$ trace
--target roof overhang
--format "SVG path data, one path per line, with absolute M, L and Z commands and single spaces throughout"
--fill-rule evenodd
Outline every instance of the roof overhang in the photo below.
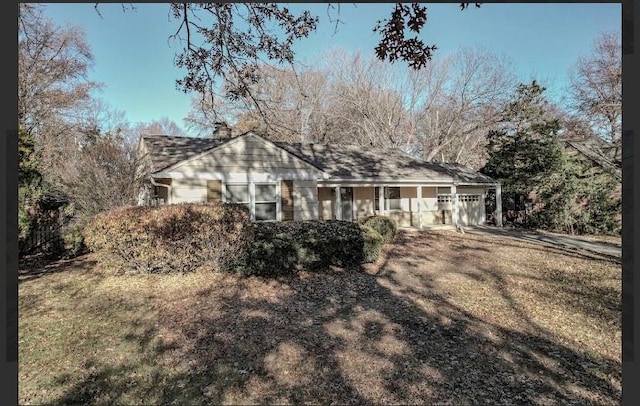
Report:
M 334 177 L 332 178 L 318 181 L 318 185 L 323 187 L 342 186 L 355 186 L 357 187 L 378 186 L 453 186 L 451 185 L 460 186 L 494 187 L 500 183 L 495 181 L 487 182 L 465 182 L 449 179 L 410 179 L 376 178 L 343 179 Z

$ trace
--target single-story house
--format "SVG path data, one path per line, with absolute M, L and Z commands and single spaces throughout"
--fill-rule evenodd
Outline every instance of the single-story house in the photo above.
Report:
M 388 150 L 350 145 L 334 145 L 272 142 L 250 131 L 237 137 L 212 138 L 177 137 L 160 135 L 142 137 L 139 148 L 147 183 L 139 199 L 139 204 L 222 201 L 247 204 L 254 221 L 270 221 L 326 219 L 353 220 L 376 213 L 394 217 L 400 226 L 421 228 L 425 226 L 444 224 L 476 225 L 486 222 L 485 199 L 490 188 L 496 188 L 496 218 L 501 226 L 500 184 L 496 180 L 459 165 L 430 163 L 418 160 L 398 150 Z

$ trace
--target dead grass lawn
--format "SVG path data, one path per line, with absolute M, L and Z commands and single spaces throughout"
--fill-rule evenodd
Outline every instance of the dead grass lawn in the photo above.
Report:
M 452 404 L 485 403 L 576 403 L 619 404 L 621 396 L 620 264 L 594 255 L 489 237 L 443 231 L 400 234 L 378 262 L 351 272 L 337 269 L 322 273 L 306 273 L 276 280 L 213 274 L 114 277 L 101 273 L 90 256 L 62 263 L 19 283 L 19 403 L 147 404 L 352 403 Z

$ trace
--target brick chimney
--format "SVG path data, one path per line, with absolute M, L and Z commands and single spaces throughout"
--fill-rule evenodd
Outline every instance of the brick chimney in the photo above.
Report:
M 215 129 L 213 133 L 213 138 L 222 139 L 226 140 L 232 138 L 232 131 L 230 127 L 228 126 L 226 122 L 222 121 L 223 122 L 216 122 L 215 125 Z

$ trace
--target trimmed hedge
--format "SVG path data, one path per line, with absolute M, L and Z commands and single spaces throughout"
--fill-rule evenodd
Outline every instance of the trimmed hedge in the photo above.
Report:
M 203 267 L 224 271 L 233 269 L 236 263 L 253 239 L 253 228 L 248 210 L 245 205 L 222 203 L 209 203 L 205 204 L 183 204 L 154 207 L 127 207 L 99 214 L 85 227 L 85 243 L 90 250 L 97 252 L 102 264 L 119 272 L 138 273 L 190 272 Z
M 246 254 L 241 272 L 249 275 L 273 276 L 289 274 L 302 269 L 311 271 L 325 269 L 332 265 L 347 267 L 357 266 L 363 263 L 376 261 L 380 255 L 383 239 L 374 229 L 352 222 L 333 220 L 326 221 L 295 221 L 275 223 L 261 223 L 255 224 L 255 237 Z
M 387 216 L 372 215 L 358 220 L 358 224 L 359 223 L 372 228 L 378 232 L 382 236 L 384 244 L 391 242 L 397 231 L 397 224 L 395 220 Z

